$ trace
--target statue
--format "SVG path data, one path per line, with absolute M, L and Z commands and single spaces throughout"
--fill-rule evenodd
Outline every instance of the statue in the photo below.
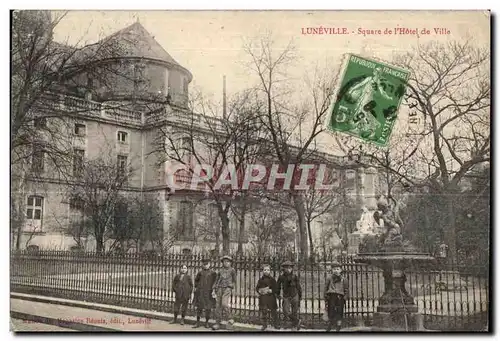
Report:
M 373 217 L 379 226 L 383 227 L 383 232 L 380 237 L 379 242 L 380 246 L 395 246 L 393 247 L 403 246 L 403 240 L 401 232 L 402 222 L 399 216 L 399 205 L 397 201 L 394 209 L 391 209 L 390 205 L 384 198 L 380 198 L 377 203 L 377 208 L 378 210 L 374 212 Z
M 371 215 L 369 210 L 365 205 L 364 207 L 363 205 L 360 219 L 358 220 L 356 228 L 359 233 L 364 234 L 373 234 L 375 233 L 374 228 L 374 223 Z

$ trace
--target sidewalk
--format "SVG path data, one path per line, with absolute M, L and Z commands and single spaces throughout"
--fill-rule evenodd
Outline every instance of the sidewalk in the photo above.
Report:
M 138 317 L 137 315 L 116 313 L 53 303 L 39 302 L 11 297 L 11 318 L 17 323 L 12 323 L 12 327 L 13 331 L 37 330 L 36 326 L 43 323 L 42 330 L 47 331 L 51 330 L 55 331 L 63 329 L 77 331 L 102 332 L 145 332 L 149 331 L 196 332 L 209 331 L 205 328 L 193 328 L 194 319 L 190 318 L 186 325 L 172 324 L 168 321 L 161 319 L 155 319 L 148 317 Z M 51 325 L 55 328 L 52 329 L 46 325 Z M 21 327 L 18 329 L 15 328 L 16 325 Z M 164 317 L 169 320 L 172 317 Z
M 11 318 L 10 323 L 10 331 L 15 332 L 71 332 L 76 330 L 74 330 L 53 325 L 52 325 L 23 320 Z
M 34 331 L 39 330 L 48 331 L 54 325 L 54 331 L 64 329 L 76 331 L 129 332 L 145 332 L 149 331 L 160 332 L 214 332 L 203 327 L 197 328 L 192 328 L 196 318 L 190 316 L 186 318 L 186 324 L 182 326 L 178 324 L 171 324 L 172 314 L 94 303 L 18 293 L 11 293 L 10 306 L 11 315 L 12 326 L 14 331 Z M 260 326 L 240 323 L 235 323 L 233 330 L 237 332 L 260 332 Z M 369 328 L 357 327 L 343 329 L 342 331 L 351 332 L 369 331 Z M 324 330 L 304 330 L 300 331 L 324 332 Z M 40 329 L 35 328 L 40 324 L 44 324 Z M 281 332 L 290 332 L 290 330 L 281 330 Z M 14 327 L 21 325 L 18 330 Z

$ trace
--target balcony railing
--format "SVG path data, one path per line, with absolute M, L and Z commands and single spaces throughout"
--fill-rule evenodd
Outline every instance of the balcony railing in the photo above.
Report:
M 198 128 L 203 128 L 212 131 L 224 131 L 223 121 L 217 118 L 198 114 L 190 112 L 184 112 L 174 111 L 170 106 L 165 106 L 149 113 L 145 114 L 145 124 L 152 124 L 157 123 L 161 121 L 165 121 L 176 124 L 188 126 L 194 126 Z
M 143 114 L 140 112 L 127 109 L 122 107 L 105 104 L 81 98 L 70 96 L 64 96 L 61 102 L 64 110 L 73 114 L 78 114 L 91 117 L 99 117 L 129 123 L 141 125 L 143 121 L 142 118 Z
M 73 114 L 78 114 L 91 117 L 99 117 L 139 125 L 157 123 L 163 121 L 185 125 L 194 125 L 199 128 L 203 128 L 213 130 L 223 130 L 223 126 L 222 121 L 216 118 L 188 112 L 181 112 L 173 110 L 170 106 L 166 105 L 148 113 L 131 110 L 123 107 L 110 105 L 72 96 L 64 96 L 61 100 L 62 106 L 65 110 Z M 187 100 L 187 96 L 182 96 L 178 94 L 177 101 L 182 100 Z

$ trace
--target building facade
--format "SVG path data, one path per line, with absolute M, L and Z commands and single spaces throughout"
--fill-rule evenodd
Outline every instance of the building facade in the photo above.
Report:
M 53 98 L 54 110 L 63 113 L 66 118 L 58 129 L 61 139 L 48 142 L 63 144 L 71 153 L 70 163 L 66 166 L 69 176 L 63 176 L 43 149 L 34 148 L 30 161 L 23 173 L 25 181 L 15 195 L 20 197 L 21 209 L 24 217 L 19 246 L 23 248 L 34 245 L 42 249 L 57 249 L 66 250 L 78 244 L 74 234 L 68 232 L 68 227 L 83 218 L 82 209 L 74 199 L 71 183 L 79 180 L 85 160 L 100 158 L 124 172 L 129 172 L 125 185 L 120 190 L 121 196 L 145 198 L 158 205 L 162 235 L 169 248 L 176 251 L 193 252 L 212 249 L 221 242 L 217 229 L 217 210 L 212 199 L 202 190 L 169 191 L 165 177 L 165 158 L 157 147 L 166 134 L 171 134 L 179 143 L 183 143 L 183 135 L 190 127 L 191 122 L 203 122 L 200 116 L 188 110 L 189 85 L 193 77 L 189 71 L 174 60 L 154 39 L 138 22 L 104 39 L 96 45 L 105 50 L 115 49 L 116 53 L 92 66 L 92 73 L 81 70 L 65 80 Z M 375 176 L 369 175 L 369 180 L 354 162 L 329 155 L 331 171 L 335 173 L 338 185 L 346 189 L 347 196 L 354 198 L 352 206 L 361 207 L 367 194 L 371 198 L 376 190 Z M 230 214 L 231 247 L 236 248 L 238 241 L 243 242 L 245 249 L 251 249 L 254 241 L 250 235 L 238 236 L 240 221 L 234 214 Z M 333 217 L 333 212 L 313 221 L 312 228 L 315 240 L 325 238 L 325 227 L 334 224 L 347 224 Z M 296 222 L 292 214 L 283 212 L 289 230 L 295 231 Z M 95 249 L 95 240 L 84 234 L 82 246 L 88 249 Z M 35 129 L 53 125 L 52 120 L 34 120 Z M 79 58 L 84 58 L 94 52 L 95 45 L 79 52 Z M 246 230 L 252 230 L 252 217 L 246 218 Z M 330 237 L 334 245 L 339 245 L 339 234 Z M 110 236 L 106 242 L 107 248 L 113 247 L 114 239 Z M 355 224 L 355 220 L 348 223 L 350 227 L 341 227 L 348 232 Z M 126 249 L 138 249 L 135 245 Z M 153 243 L 141 247 L 152 247 Z M 174 236 L 167 241 L 166 236 Z

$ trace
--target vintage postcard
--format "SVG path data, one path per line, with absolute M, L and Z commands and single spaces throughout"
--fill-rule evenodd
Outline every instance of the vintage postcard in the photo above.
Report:
M 10 321 L 11 331 L 126 331 L 268 333 L 293 332 L 490 332 L 491 290 L 490 146 L 491 140 L 491 14 L 488 10 L 464 11 L 107 11 L 16 10 L 11 12 L 11 110 Z

